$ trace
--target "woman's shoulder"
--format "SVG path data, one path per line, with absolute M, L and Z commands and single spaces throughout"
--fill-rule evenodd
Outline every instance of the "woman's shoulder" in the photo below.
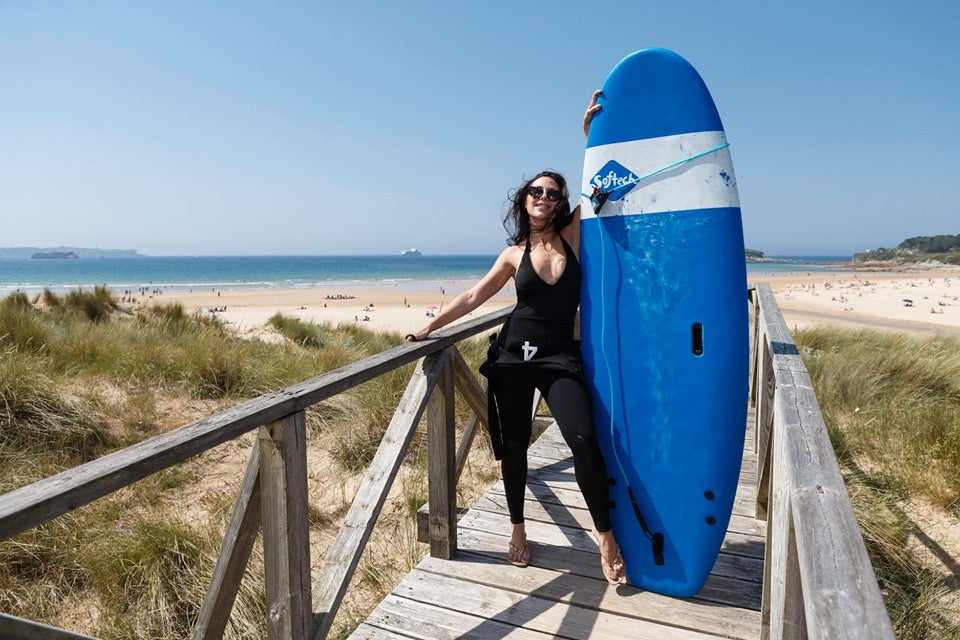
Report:
M 504 248 L 498 258 L 498 260 L 513 260 L 522 255 L 527 241 L 522 241 L 515 245 L 511 245 Z
M 507 268 L 512 272 L 511 275 L 515 273 L 523 253 L 522 245 L 512 245 L 504 248 L 496 259 L 494 269 Z

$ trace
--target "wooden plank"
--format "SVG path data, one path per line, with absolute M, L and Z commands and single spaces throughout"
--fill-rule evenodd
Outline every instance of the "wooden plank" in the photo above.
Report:
M 577 526 L 589 530 L 593 524 L 588 514 L 585 501 L 578 489 L 559 489 L 530 480 L 525 489 L 525 517 L 566 526 Z M 760 544 L 764 540 L 766 524 L 747 514 L 746 501 L 741 501 L 742 507 L 734 510 L 728 529 L 732 532 L 754 539 Z M 502 482 L 498 482 L 474 505 L 476 509 L 506 514 L 504 491 Z
M 772 456 L 772 451 L 770 442 L 773 425 L 773 408 L 775 392 L 775 380 L 772 356 L 766 340 L 758 348 L 761 360 L 757 365 L 760 371 L 756 413 L 757 419 L 756 429 L 757 437 L 757 473 L 758 477 L 755 510 L 757 518 L 766 518 L 767 514 L 770 485 L 770 467 Z
M 465 467 L 468 456 L 477 432 L 477 426 L 481 421 L 476 413 L 470 415 L 470 417 L 465 427 L 459 444 L 456 451 L 454 464 L 455 470 L 454 483 L 458 482 L 461 475 Z
M 593 587 L 594 599 L 583 598 L 588 604 L 580 605 L 525 593 L 510 591 L 441 573 L 433 573 L 414 569 L 397 588 L 396 592 L 418 602 L 443 604 L 456 603 L 457 611 L 475 616 L 480 624 L 464 631 L 463 636 L 485 635 L 482 630 L 489 620 L 544 633 L 556 638 L 581 638 L 596 637 L 626 640 L 682 640 L 715 638 L 719 636 L 612 613 L 597 607 L 604 589 L 601 585 L 585 585 L 580 589 Z M 563 574 L 557 574 L 558 579 L 566 578 Z
M 768 541 L 767 539 L 761 612 L 762 620 L 762 638 L 789 640 L 806 638 L 800 569 L 797 563 L 793 517 L 790 502 L 791 498 L 789 468 L 784 459 L 786 455 L 782 425 L 777 424 L 772 441 L 771 491 L 769 499 Z
M 779 376 L 786 370 L 805 371 L 805 367 L 769 285 L 762 283 L 757 286 L 757 294 L 761 309 L 760 314 L 760 335 L 761 343 L 758 347 L 758 351 L 761 355 L 761 360 L 758 364 L 762 369 L 757 411 L 757 450 L 760 455 L 758 462 L 758 472 L 759 478 L 757 500 L 757 517 L 765 517 L 767 495 L 769 484 L 769 471 L 766 467 L 770 457 L 769 438 L 773 423 L 773 414 Z
M 719 556 L 713 570 L 718 575 L 759 583 L 762 579 L 762 564 L 764 537 L 758 533 L 747 535 L 738 534 L 734 532 L 726 536 Z M 585 508 L 568 508 L 561 506 L 546 504 L 536 500 L 530 500 L 526 503 L 525 520 L 578 528 L 589 532 L 591 525 L 589 513 Z M 472 508 L 502 518 L 507 518 L 507 513 L 501 497 L 487 494 Z M 485 530 L 495 533 L 502 531 L 503 525 L 498 523 Z
M 513 307 L 509 307 L 435 332 L 428 340 L 404 344 L 278 391 L 262 395 L 221 412 L 0 496 L 0 540 L 11 537 L 164 469 L 179 463 L 261 426 L 293 414 L 330 397 L 432 353 L 436 353 L 491 327 L 501 324 Z
M 789 466 L 792 516 L 796 530 L 796 549 L 798 569 L 803 581 L 803 599 L 810 635 L 819 638 L 853 638 L 868 635 L 873 638 L 893 638 L 893 631 L 832 446 L 806 372 L 790 371 L 793 385 L 785 385 L 781 391 L 783 420 L 790 429 L 785 448 L 785 463 Z
M 502 638 L 508 638 L 520 640 L 549 640 L 553 636 L 442 607 L 434 603 L 418 601 L 392 595 L 388 595 L 386 599 L 372 612 L 365 622 L 365 626 L 374 627 L 383 632 L 407 638 L 415 638 L 421 640 L 453 640 L 463 638 L 469 638 L 473 640 L 498 640 Z M 349 638 L 363 637 L 380 638 L 380 635 L 354 635 Z M 450 602 L 445 597 L 441 602 Z
M 413 636 L 406 634 L 397 633 L 380 628 L 367 623 L 363 621 L 348 637 L 352 640 L 407 640 Z M 388 595 L 389 598 L 393 597 Z
M 456 472 L 455 477 L 458 482 L 466 463 L 467 458 L 477 432 L 478 423 L 488 424 L 486 393 L 486 380 L 481 385 L 474 377 L 459 351 L 452 349 L 455 387 L 466 400 L 473 412 L 466 425 L 456 452 L 455 463 Z
M 555 505 L 564 508 L 573 507 L 585 509 L 585 503 L 571 473 L 569 478 L 560 477 L 553 470 L 541 476 L 541 470 L 535 467 L 530 470 L 525 490 L 527 498 L 539 501 L 545 505 Z M 734 504 L 733 531 L 745 533 L 757 536 L 754 543 L 759 549 L 761 545 L 760 540 L 765 530 L 765 523 L 753 518 L 752 503 L 739 492 Z M 491 487 L 490 494 L 499 498 L 503 495 L 502 483 L 498 482 Z M 535 464 L 542 459 L 531 456 L 530 460 Z
M 0 637 L 4 640 L 96 640 L 91 637 L 56 628 L 40 623 L 5 614 L 0 612 Z
M 261 428 L 259 432 L 262 524 L 264 533 L 264 566 L 266 586 L 267 624 L 268 637 L 272 640 L 306 640 L 312 619 L 312 610 L 307 489 L 305 415 L 302 411 Z
M 498 558 L 489 553 L 473 551 L 487 538 L 487 547 L 505 548 L 507 538 L 463 532 L 464 548 L 456 561 L 444 561 L 428 557 L 418 566 L 418 570 L 437 575 L 449 575 L 479 585 L 484 585 L 519 594 L 529 594 L 542 599 L 595 610 L 627 618 L 627 624 L 640 620 L 732 638 L 757 638 L 759 631 L 759 615 L 756 611 L 718 607 L 715 603 L 693 599 L 673 598 L 625 585 L 609 585 L 601 576 L 596 555 L 574 550 L 545 546 L 536 551 L 548 566 L 537 563 L 524 569 L 508 566 L 501 551 Z M 596 567 L 594 576 L 587 576 L 568 570 L 559 570 L 552 565 L 565 567 Z M 417 588 L 409 592 L 403 591 L 403 581 L 396 591 L 397 595 L 418 599 Z
M 198 615 L 198 620 L 192 636 L 195 640 L 216 640 L 222 637 L 235 601 L 241 581 L 257 536 L 260 530 L 261 514 L 260 475 L 260 441 L 255 439 L 248 463 L 210 582 Z
M 548 562 L 547 558 L 554 558 L 564 570 L 601 580 L 603 579 L 599 566 L 599 552 L 588 530 L 567 527 L 527 520 L 527 533 L 532 553 L 531 564 L 541 566 Z M 697 598 L 713 600 L 734 606 L 751 608 L 759 610 L 761 589 L 758 582 L 738 580 L 732 583 L 724 577 L 718 575 L 709 577 L 706 585 Z M 467 536 L 467 532 L 489 534 L 497 537 L 500 546 L 487 550 L 499 559 L 504 558 L 507 545 L 508 522 L 500 515 L 472 510 L 460 521 L 460 538 Z M 582 552 L 585 556 L 573 552 Z
M 455 419 L 453 369 L 449 353 L 445 352 L 436 392 L 431 396 L 427 412 L 428 474 L 430 552 L 432 556 L 449 559 L 455 555 L 457 546 L 455 440 Z
M 333 623 L 335 616 L 388 494 L 416 428 L 426 409 L 429 397 L 437 383 L 444 360 L 441 354 L 432 354 L 423 360 L 414 372 L 409 382 L 350 508 L 338 535 L 327 555 L 325 566 L 317 585 L 316 593 L 313 637 L 317 639 L 325 637 Z
M 474 377 L 473 373 L 457 349 L 452 349 L 451 353 L 455 385 L 472 410 L 484 425 L 487 425 L 487 396 L 485 387 Z

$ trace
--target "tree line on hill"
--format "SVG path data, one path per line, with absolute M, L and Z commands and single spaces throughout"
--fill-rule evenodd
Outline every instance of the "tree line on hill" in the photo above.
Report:
M 880 248 L 857 253 L 853 256 L 854 261 L 861 262 L 884 261 L 917 262 L 937 261 L 943 263 L 960 264 L 960 234 L 954 235 L 919 236 L 906 239 L 895 248 Z

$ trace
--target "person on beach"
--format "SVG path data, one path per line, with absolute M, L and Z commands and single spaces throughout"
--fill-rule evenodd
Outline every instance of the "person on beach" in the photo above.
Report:
M 524 182 L 510 197 L 510 207 L 503 221 L 510 234 L 507 248 L 499 255 L 490 271 L 472 287 L 455 297 L 447 308 L 414 333 L 406 336 L 407 341 L 424 340 L 430 333 L 476 309 L 504 287 L 514 277 L 518 303 L 496 339 L 491 338 L 490 353 L 480 372 L 489 378 L 491 441 L 501 469 L 512 528 L 507 560 L 518 567 L 528 566 L 531 555 L 526 535 L 523 510 L 527 468 L 527 454 L 532 432 L 532 403 L 535 389 L 540 389 L 573 455 L 576 479 L 586 501 L 594 526 L 594 536 L 600 549 L 602 574 L 612 585 L 624 581 L 625 567 L 612 531 L 607 472 L 593 424 L 590 393 L 583 372 L 579 341 L 574 340 L 574 323 L 579 301 L 581 274 L 579 262 L 580 205 L 571 211 L 567 186 L 563 176 L 552 171 L 544 171 Z M 587 135 L 594 114 L 602 108 L 596 103 L 601 91 L 595 91 L 583 119 L 583 131 Z

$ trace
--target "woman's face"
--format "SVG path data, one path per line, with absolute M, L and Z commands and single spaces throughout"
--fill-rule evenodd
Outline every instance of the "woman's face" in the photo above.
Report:
M 541 176 L 532 182 L 527 190 L 526 200 L 525 204 L 532 228 L 537 229 L 541 228 L 547 223 L 559 204 L 562 197 L 562 193 L 556 181 L 548 176 Z

